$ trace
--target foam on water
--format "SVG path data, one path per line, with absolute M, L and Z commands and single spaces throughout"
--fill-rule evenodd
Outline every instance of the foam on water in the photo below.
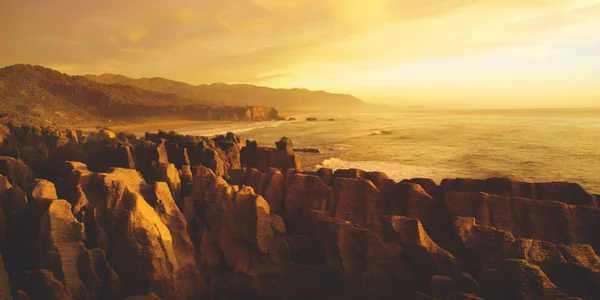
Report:
M 373 132 L 369 135 L 390 135 L 394 133 L 392 131 L 384 130 L 380 130 Z
M 297 121 L 248 123 L 222 123 L 212 127 L 172 128 L 179 132 L 197 135 L 216 135 L 231 131 L 245 138 L 257 140 L 260 145 L 273 146 L 283 135 L 291 138 L 296 148 L 316 148 L 322 151 L 318 154 L 300 153 L 303 169 L 310 170 L 316 166 L 337 169 L 357 168 L 369 171 L 382 171 L 395 180 L 417 177 L 428 177 L 438 181 L 444 178 L 484 178 L 496 176 L 504 176 L 532 182 L 549 181 L 565 181 L 579 183 L 591 192 L 600 194 L 600 174 L 598 166 L 600 159 L 600 113 L 583 117 L 579 113 L 567 114 L 561 112 L 560 118 L 533 112 L 517 115 L 501 112 L 492 114 L 478 113 L 441 112 L 413 113 L 334 115 L 336 122 L 323 122 L 334 114 L 297 113 Z M 304 118 L 310 116 L 318 117 L 319 122 L 306 122 Z
M 439 184 L 443 178 L 452 177 L 453 173 L 455 178 L 461 175 L 458 170 L 454 170 L 443 168 L 434 168 L 422 166 L 417 166 L 385 161 L 351 161 L 343 160 L 334 156 L 333 158 L 326 159 L 320 164 L 315 167 L 318 168 L 329 168 L 334 170 L 341 169 L 347 169 L 354 168 L 370 172 L 373 171 L 379 171 L 388 175 L 388 177 L 396 181 L 400 181 L 404 179 L 419 178 L 431 178 Z
M 278 127 L 289 121 L 265 121 L 263 122 L 259 122 L 243 124 L 232 124 L 228 126 L 202 129 L 196 129 L 179 132 L 181 134 L 188 135 L 205 136 L 210 137 L 218 135 L 226 134 L 228 132 L 233 132 L 237 134 L 251 131 L 259 129 Z

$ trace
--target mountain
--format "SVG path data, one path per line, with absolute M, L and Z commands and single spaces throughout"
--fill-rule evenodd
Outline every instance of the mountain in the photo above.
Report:
M 277 111 L 272 108 L 262 107 L 251 107 L 219 106 L 206 102 L 169 93 L 163 93 L 139 88 L 131 85 L 115 84 L 105 84 L 94 81 L 82 76 L 71 76 L 45 67 L 19 64 L 0 69 L 0 110 L 4 116 L 8 115 L 52 123 L 68 123 L 94 121 L 104 119 L 142 117 L 160 117 L 169 116 L 205 120 L 261 120 L 278 118 Z
M 355 109 L 363 107 L 367 104 L 354 96 L 343 94 L 335 94 L 322 91 L 310 91 L 306 89 L 276 89 L 245 84 L 229 84 L 219 83 L 196 85 L 180 82 L 158 77 L 134 79 L 122 75 L 108 74 L 84 76 L 88 79 L 105 84 L 118 84 L 132 86 L 147 90 L 164 93 L 170 93 L 183 97 L 211 103 L 238 105 L 258 105 L 271 106 L 281 110 L 311 110 L 334 109 L 339 110 L 343 108 L 350 109 Z

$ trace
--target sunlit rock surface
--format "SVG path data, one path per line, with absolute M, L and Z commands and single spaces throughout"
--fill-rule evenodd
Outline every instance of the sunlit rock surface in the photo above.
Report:
M 597 197 L 573 183 L 524 183 L 503 178 L 479 179 L 446 179 L 439 185 L 427 178 L 412 178 L 396 183 L 381 172 L 321 169 L 314 172 L 303 172 L 291 139 L 285 137 L 275 143 L 276 148 L 259 147 L 256 142 L 246 141 L 231 133 L 210 139 L 163 132 L 138 137 L 104 130 L 88 135 L 66 130 L 48 130 L 36 127 L 10 127 L 10 133 L 2 137 L 1 153 L 12 155 L 0 157 L 0 299 L 556 299 L 600 299 L 600 210 Z M 23 153 L 16 150 L 34 142 L 39 150 Z M 262 111 L 249 112 L 260 117 Z

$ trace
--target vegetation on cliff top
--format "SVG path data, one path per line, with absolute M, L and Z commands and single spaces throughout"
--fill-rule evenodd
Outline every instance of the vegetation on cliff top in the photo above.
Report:
M 23 122 L 47 125 L 52 123 L 67 124 L 90 122 L 106 119 L 138 117 L 154 117 L 175 116 L 198 120 L 265 120 L 278 118 L 277 111 L 272 108 L 240 107 L 217 105 L 213 102 L 208 102 L 187 98 L 172 94 L 150 91 L 127 85 L 98 83 L 81 76 L 72 76 L 39 66 L 25 65 L 14 65 L 0 69 L 0 119 L 18 120 Z
M 310 91 L 306 89 L 276 89 L 246 84 L 227 84 L 221 83 L 194 85 L 158 77 L 152 78 L 142 78 L 136 79 L 114 74 L 103 74 L 101 75 L 85 75 L 87 79 L 106 84 L 120 84 L 163 93 L 171 93 L 183 97 L 211 103 L 215 103 L 235 105 L 260 105 L 271 106 L 278 109 L 295 110 L 338 109 L 345 108 L 359 108 L 367 104 L 352 95 L 330 93 L 323 91 Z

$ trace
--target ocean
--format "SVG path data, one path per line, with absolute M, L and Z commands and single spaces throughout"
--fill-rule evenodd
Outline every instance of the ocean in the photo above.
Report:
M 319 154 L 300 153 L 303 169 L 308 170 L 324 167 L 335 169 L 357 168 L 369 171 L 382 171 L 395 180 L 419 177 L 431 178 L 439 183 L 443 178 L 474 178 L 507 177 L 517 180 L 533 182 L 563 181 L 579 183 L 592 193 L 600 193 L 600 113 L 596 111 L 530 111 L 429 111 L 367 114 L 303 113 L 289 116 L 296 117 L 296 121 L 279 121 L 248 123 L 217 123 L 213 126 L 172 128 L 179 133 L 210 136 L 231 131 L 247 139 L 256 140 L 260 146 L 274 146 L 274 142 L 285 136 L 293 140 L 295 148 L 315 148 L 321 150 Z M 308 116 L 317 117 L 318 121 L 304 121 Z

